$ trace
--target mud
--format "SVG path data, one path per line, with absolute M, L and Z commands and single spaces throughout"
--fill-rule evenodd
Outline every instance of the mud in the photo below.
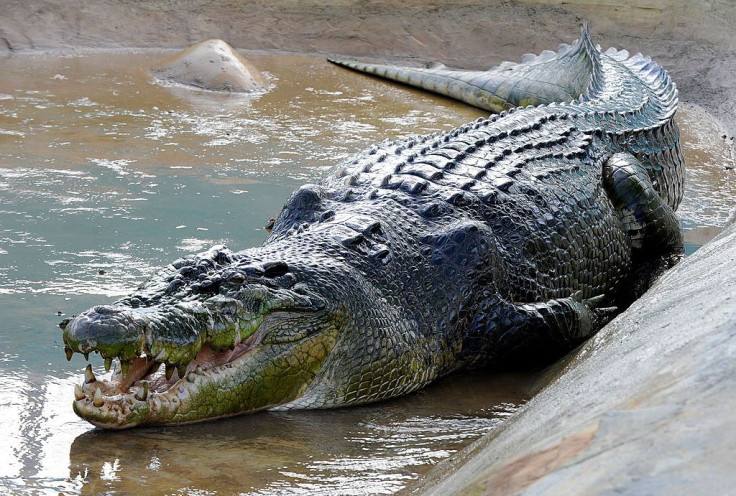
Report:
M 595 38 L 602 46 L 615 46 L 649 54 L 671 72 L 680 89 L 683 100 L 703 106 L 725 123 L 729 143 L 736 130 L 736 38 L 732 35 L 736 12 L 731 2 L 719 0 L 643 0 L 627 3 L 616 0 L 520 0 L 511 2 L 499 0 L 379 0 L 356 2 L 345 0 L 287 0 L 242 2 L 230 0 L 180 2 L 175 0 L 152 0 L 147 2 L 100 0 L 7 0 L 0 18 L 0 54 L 19 51 L 148 48 L 183 48 L 210 38 L 220 38 L 238 49 L 345 55 L 417 62 L 436 60 L 451 66 L 481 69 L 506 59 L 515 60 L 524 52 L 537 52 L 575 38 L 582 23 L 588 21 Z

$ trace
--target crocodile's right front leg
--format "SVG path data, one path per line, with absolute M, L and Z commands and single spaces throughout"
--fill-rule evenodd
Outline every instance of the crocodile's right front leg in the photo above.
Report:
M 683 236 L 679 221 L 671 207 L 658 195 L 643 164 L 632 155 L 627 153 L 614 154 L 603 166 L 603 185 L 631 241 L 635 279 L 632 284 L 631 299 L 638 298 L 662 272 L 676 263 L 682 256 L 684 249 Z

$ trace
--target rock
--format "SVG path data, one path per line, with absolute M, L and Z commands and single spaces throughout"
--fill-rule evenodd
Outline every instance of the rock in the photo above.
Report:
M 736 373 L 736 224 L 732 226 L 667 273 L 638 301 L 577 350 L 556 369 L 555 377 L 504 425 L 474 445 L 472 452 L 436 467 L 419 485 L 408 492 L 438 495 L 461 494 L 591 495 L 600 494 L 732 494 L 736 479 Z
M 247 93 L 262 91 L 266 88 L 266 82 L 261 73 L 227 43 L 217 39 L 212 39 L 200 43 L 189 48 L 165 62 L 160 66 L 152 69 L 152 73 L 156 78 L 164 81 L 173 82 L 213 91 L 238 92 Z

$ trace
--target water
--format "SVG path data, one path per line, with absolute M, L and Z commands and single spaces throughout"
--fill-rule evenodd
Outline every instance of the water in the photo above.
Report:
M 726 135 L 716 122 L 703 109 L 684 103 L 678 111 L 678 121 L 681 127 L 685 158 L 687 167 L 685 195 L 677 212 L 685 233 L 685 251 L 689 254 L 720 233 L 727 222 L 736 211 L 736 174 L 731 148 L 732 141 L 726 141 Z
M 316 179 L 339 160 L 383 139 L 448 129 L 484 114 L 476 109 L 335 68 L 320 59 L 296 56 L 253 55 L 249 58 L 269 76 L 273 89 L 255 97 L 216 94 L 154 84 L 145 70 L 164 56 L 156 53 L 134 54 L 116 53 L 71 57 L 31 56 L 0 59 L 0 434 L 0 491 L 31 494 L 84 493 L 234 494 L 387 494 L 395 492 L 437 463 L 495 426 L 525 400 L 533 375 L 494 376 L 478 373 L 453 376 L 417 394 L 367 407 L 315 412 L 265 413 L 206 424 L 115 433 L 95 431 L 71 412 L 72 391 L 85 365 L 78 356 L 66 363 L 57 322 L 66 316 L 127 293 L 159 266 L 220 242 L 236 250 L 260 244 L 266 236 L 263 227 L 297 185 Z M 732 162 L 718 127 L 697 109 L 685 106 L 681 114 L 689 169 L 687 197 L 681 210 L 690 253 L 724 226 L 734 193 Z M 100 360 L 91 358 L 98 376 L 104 374 Z

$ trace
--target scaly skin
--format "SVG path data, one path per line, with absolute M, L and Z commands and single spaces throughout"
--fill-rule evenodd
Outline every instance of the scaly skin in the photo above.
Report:
M 557 357 L 596 331 L 643 290 L 657 273 L 682 252 L 682 235 L 673 211 L 681 200 L 684 175 L 678 130 L 673 120 L 678 93 L 664 70 L 645 58 L 611 50 L 601 54 L 584 31 L 578 43 L 521 63 L 463 77 L 480 86 L 471 99 L 512 105 L 532 102 L 538 106 L 514 109 L 446 133 L 382 143 L 337 166 L 319 185 L 303 185 L 286 203 L 263 246 L 234 253 L 221 246 L 163 268 L 128 298 L 89 310 L 63 324 L 66 354 L 99 352 L 109 368 L 113 359 L 120 360 L 111 381 L 98 381 L 88 366 L 84 384 L 75 388 L 74 411 L 83 418 L 105 429 L 200 421 L 269 408 L 324 408 L 377 401 L 419 389 L 438 377 L 465 367 L 527 363 Z M 454 97 L 468 96 L 467 82 L 457 83 L 458 75 L 412 73 L 410 69 L 390 69 L 413 83 L 425 79 Z

